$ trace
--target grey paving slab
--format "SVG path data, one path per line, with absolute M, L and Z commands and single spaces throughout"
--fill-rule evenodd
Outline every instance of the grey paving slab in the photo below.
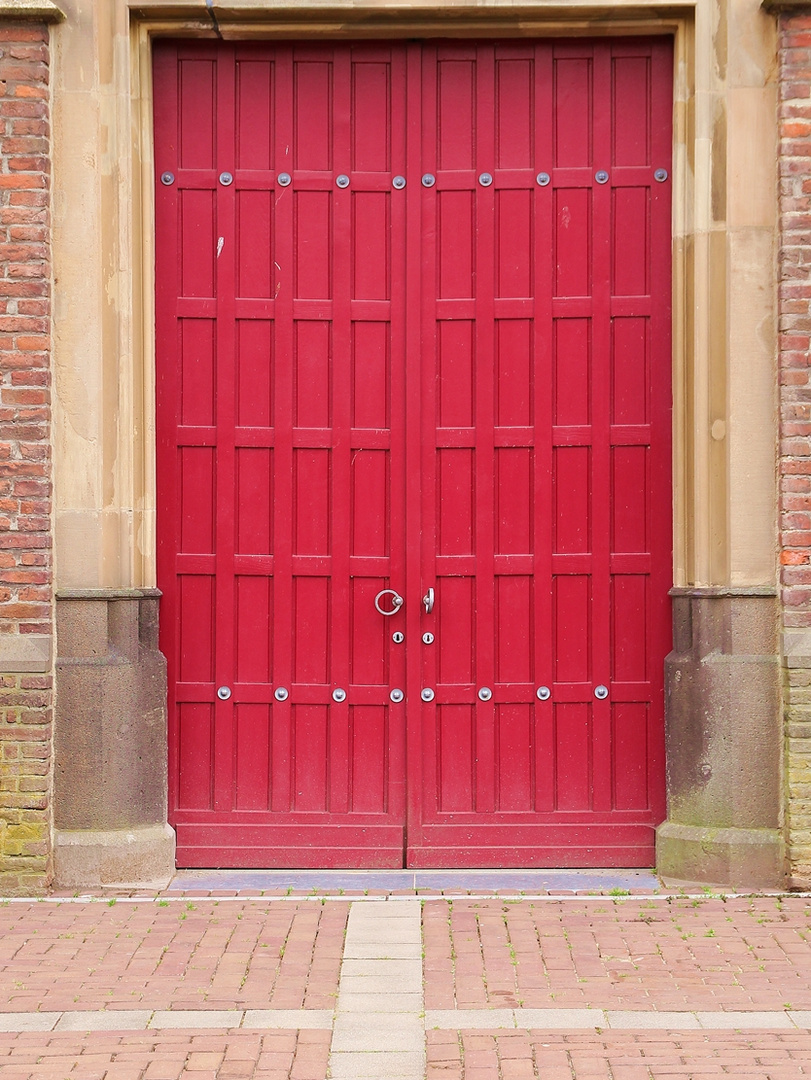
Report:
M 424 1054 L 420 1052 L 339 1052 L 330 1055 L 330 1074 L 332 1078 L 352 1078 L 352 1080 L 391 1080 L 424 1080 Z
M 503 1028 L 514 1029 L 516 1025 L 513 1010 L 509 1009 L 458 1009 L 456 1010 L 429 1010 L 425 1012 L 424 1024 L 426 1029 L 457 1030 L 475 1029 L 480 1030 Z
M 341 975 L 348 977 L 382 977 L 409 982 L 422 980 L 422 964 L 421 959 L 385 959 L 381 957 L 360 959 L 344 959 L 341 969 Z
M 150 1029 L 236 1028 L 240 1027 L 243 1017 L 243 1010 L 166 1010 L 155 1012 L 149 1024 Z
M 361 994 L 398 995 L 403 993 L 412 994 L 421 993 L 421 982 L 411 981 L 406 985 L 403 979 L 397 979 L 386 976 L 365 976 L 360 975 L 342 977 L 339 992 L 339 1008 L 342 1007 L 342 993 Z
M 421 928 L 412 924 L 403 923 L 402 930 L 393 925 L 386 927 L 375 927 L 361 928 L 347 937 L 347 941 L 352 945 L 363 944 L 373 944 L 385 945 L 395 942 L 403 944 L 414 944 L 421 945 Z
M 89 1031 L 146 1030 L 152 1015 L 152 1010 L 104 1010 L 102 1011 L 76 1011 L 64 1012 L 55 1026 L 54 1031 Z
M 356 992 L 343 988 L 339 992 L 338 1005 L 341 1012 L 379 1013 L 386 1014 L 394 1012 L 408 1012 L 419 1013 L 422 1007 L 422 994 L 417 992 L 411 993 L 394 992 L 388 993 Z
M 811 1028 L 811 1011 L 798 1010 L 796 1011 L 788 1011 L 787 1016 L 794 1026 L 801 1029 L 806 1029 Z
M 326 1010 L 289 1010 L 274 1009 L 270 1010 L 246 1010 L 242 1024 L 242 1029 L 320 1029 L 320 1030 L 332 1028 L 333 1012 Z
M 529 1009 L 513 1009 L 517 1028 L 525 1029 L 593 1029 L 606 1026 L 606 1015 L 604 1011 L 599 1009 Z
M 364 943 L 348 943 L 344 947 L 343 959 L 408 959 L 415 960 L 421 963 L 422 955 L 422 947 L 420 943 L 382 942 L 372 944 Z
M 678 1030 L 697 1029 L 702 1027 L 695 1013 L 690 1012 L 626 1011 L 620 1011 L 610 1010 L 606 1012 L 607 1026 L 611 1028 L 622 1029 L 674 1029 Z
M 711 1012 L 699 1011 L 694 1014 L 702 1028 L 720 1030 L 739 1029 L 743 1030 L 762 1029 L 783 1029 L 795 1027 L 786 1011 L 745 1011 Z
M 353 1013 L 339 1015 L 335 1024 L 331 1046 L 332 1052 L 348 1052 L 369 1051 L 402 1052 L 406 1051 L 422 1053 L 425 1039 L 425 1027 L 415 1015 L 410 1023 L 399 1023 L 392 1025 L 389 1018 L 377 1014 L 367 1015 Z
M 5 1012 L 0 1014 L 0 1032 L 52 1031 L 62 1014 L 58 1012 Z

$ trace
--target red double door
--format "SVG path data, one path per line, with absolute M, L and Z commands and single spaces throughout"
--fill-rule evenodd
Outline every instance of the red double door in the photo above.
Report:
M 157 42 L 155 50 L 157 259 L 158 544 L 162 639 L 169 666 L 171 820 L 177 831 L 180 866 L 650 866 L 663 804 L 663 660 L 670 642 L 671 526 L 670 435 L 670 242 L 671 46 L 660 39 L 336 44 Z

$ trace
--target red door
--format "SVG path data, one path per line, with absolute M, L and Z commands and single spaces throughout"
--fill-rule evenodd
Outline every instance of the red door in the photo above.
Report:
M 170 784 L 179 864 L 202 866 L 650 865 L 663 803 L 663 658 L 669 647 L 670 523 L 670 43 L 664 39 L 601 42 L 306 46 L 159 42 L 155 51 L 156 132 L 159 557 L 163 645 L 170 667 Z

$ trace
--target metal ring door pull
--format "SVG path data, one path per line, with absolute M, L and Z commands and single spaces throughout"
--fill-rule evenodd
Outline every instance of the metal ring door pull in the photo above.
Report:
M 404 602 L 403 597 L 398 594 L 394 589 L 384 589 L 377 594 L 374 601 L 376 609 L 381 615 L 388 616 L 394 615 L 402 606 Z M 381 599 L 388 595 L 392 596 L 393 610 L 384 610 L 380 605 Z
M 609 694 L 608 688 L 604 685 L 601 684 L 596 687 L 594 692 L 596 699 L 603 700 L 607 698 Z
M 217 690 L 217 696 L 219 699 L 224 701 L 230 699 L 232 692 L 230 688 L 226 686 L 220 686 Z
M 404 697 L 404 692 L 398 688 L 394 688 L 390 693 L 390 700 L 394 703 L 398 703 L 403 701 Z
M 540 686 L 536 692 L 537 698 L 542 701 L 546 701 L 550 698 L 551 694 L 549 687 L 545 686 Z
M 422 601 L 425 607 L 426 613 L 431 613 L 433 609 L 435 600 L 435 593 L 433 588 L 429 588 Z
M 492 698 L 493 694 L 492 690 L 488 687 L 481 687 L 478 692 L 478 696 L 480 700 L 485 702 L 490 700 Z
M 274 696 L 278 702 L 284 701 L 289 697 L 289 692 L 286 688 L 282 687 L 278 687 L 274 692 Z
M 429 702 L 433 700 L 435 696 L 434 690 L 430 688 L 424 688 L 421 692 L 421 699 L 425 702 Z

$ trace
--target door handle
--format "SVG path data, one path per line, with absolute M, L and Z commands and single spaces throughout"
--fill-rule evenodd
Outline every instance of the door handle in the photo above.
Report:
M 426 613 L 431 613 L 433 609 L 435 600 L 435 593 L 433 588 L 429 588 L 422 601 L 425 607 Z
M 380 614 L 386 616 L 391 616 L 397 613 L 404 602 L 403 598 L 394 589 L 384 589 L 377 594 L 374 600 L 375 607 Z M 382 598 L 388 595 L 392 597 L 393 608 L 390 610 L 385 610 L 379 605 Z

